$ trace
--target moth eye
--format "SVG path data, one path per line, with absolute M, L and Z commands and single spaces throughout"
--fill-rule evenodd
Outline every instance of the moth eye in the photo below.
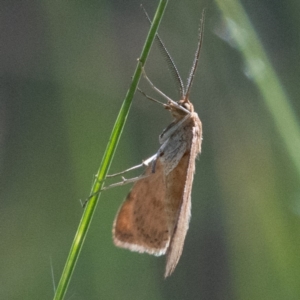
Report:
M 183 105 L 182 106 L 189 111 L 191 110 L 191 107 L 189 103 L 183 103 Z

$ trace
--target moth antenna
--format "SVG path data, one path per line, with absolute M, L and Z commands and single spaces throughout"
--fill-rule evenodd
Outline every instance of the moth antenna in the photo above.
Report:
M 197 48 L 192 66 L 189 77 L 188 77 L 187 81 L 186 92 L 184 96 L 184 100 L 187 102 L 188 101 L 193 81 L 197 68 L 199 60 L 200 53 L 202 45 L 203 39 L 204 27 L 205 13 L 205 9 L 203 9 L 202 13 L 202 17 L 200 23 L 199 30 L 198 43 Z
M 180 98 L 183 98 L 185 94 L 184 85 L 178 70 L 175 64 L 175 63 L 167 49 L 162 40 L 158 34 L 156 34 L 156 38 L 157 44 L 161 52 L 166 60 L 168 67 L 175 82 L 175 84 L 178 90 Z M 141 7 L 142 8 L 144 13 L 150 24 L 153 23 L 142 4 Z

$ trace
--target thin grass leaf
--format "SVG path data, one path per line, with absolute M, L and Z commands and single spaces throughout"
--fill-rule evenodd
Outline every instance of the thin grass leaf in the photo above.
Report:
M 276 127 L 287 149 L 287 153 L 293 162 L 300 178 L 300 157 L 299 153 L 300 145 L 300 127 L 295 114 L 283 87 L 278 78 L 249 19 L 247 15 L 239 1 L 235 0 L 229 1 L 215 0 L 222 11 L 230 32 L 231 37 L 235 42 L 244 58 L 249 75 L 255 82 L 262 95 L 266 105 L 272 116 Z
M 230 37 L 243 56 L 247 72 L 249 76 L 254 82 L 259 90 L 266 105 L 273 118 L 274 123 L 279 133 L 286 151 L 297 171 L 300 177 L 300 157 L 299 153 L 300 145 L 300 132 L 299 123 L 294 112 L 283 86 L 277 76 L 247 15 L 239 1 L 235 0 L 230 1 L 216 0 L 217 3 L 222 11 L 229 30 Z M 254 218 L 259 227 L 260 233 L 265 242 L 261 249 L 266 249 L 268 257 L 272 257 L 272 263 L 268 264 L 277 276 L 271 274 L 269 280 L 276 277 L 276 285 L 280 287 L 284 294 L 286 299 L 296 299 L 299 290 L 297 265 L 299 264 L 298 253 L 295 249 L 295 241 L 292 239 L 293 235 L 288 230 L 289 221 L 285 215 L 283 210 L 276 201 L 276 196 L 269 194 L 272 201 L 264 200 L 262 205 L 257 205 L 255 197 L 252 198 L 254 204 L 249 207 L 256 207 Z M 234 255 L 238 267 L 235 271 L 238 278 L 253 278 L 251 275 L 247 277 L 250 269 L 249 267 L 245 273 L 243 266 L 246 257 L 241 258 L 237 258 L 237 250 Z M 249 235 L 247 239 L 251 240 L 252 246 L 260 243 L 260 237 L 257 233 L 255 238 Z M 236 236 L 232 244 L 238 245 L 242 247 L 244 240 Z M 240 284 L 239 289 L 239 293 L 247 293 L 247 296 L 251 298 L 244 284 Z M 258 289 L 254 292 L 257 298 L 263 299 L 265 294 Z M 265 193 L 261 193 L 268 199 L 268 183 L 264 187 Z M 272 287 L 269 281 L 263 283 L 268 287 Z M 255 268 L 257 273 L 259 273 L 258 264 Z M 248 287 L 254 286 L 252 281 Z M 230 230 L 234 231 L 232 226 Z
M 92 197 L 89 200 L 85 208 L 75 236 L 62 274 L 53 300 L 62 300 L 65 295 L 81 250 L 95 211 L 100 195 L 100 191 L 110 166 L 128 115 L 134 94 L 137 88 L 141 75 L 141 64 L 144 65 L 145 63 L 156 35 L 158 28 L 168 1 L 166 0 L 161 0 L 156 11 L 154 18 L 145 43 L 140 58 L 140 63 L 138 63 L 132 79 L 132 81 L 121 108 L 113 129 L 100 166 L 94 183 L 91 192 Z

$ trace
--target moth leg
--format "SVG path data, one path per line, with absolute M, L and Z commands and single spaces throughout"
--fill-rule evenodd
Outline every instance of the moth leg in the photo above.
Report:
M 143 65 L 142 68 L 142 72 L 144 77 L 148 82 L 153 89 L 157 92 L 164 98 L 169 101 L 173 103 L 177 103 L 175 101 L 170 98 L 156 87 L 148 77 L 146 74 L 144 67 Z
M 83 208 L 84 208 L 91 198 L 96 195 L 105 190 L 119 186 L 125 185 L 129 183 L 135 182 L 141 179 L 145 178 L 149 176 L 149 174 L 147 175 L 142 175 L 132 178 L 127 179 L 123 177 L 122 176 L 122 181 L 120 182 L 115 183 L 102 188 L 101 190 L 96 193 L 91 194 L 83 203 L 81 200 L 81 204 Z M 120 173 L 122 173 L 121 171 Z
M 101 191 L 107 190 L 114 187 L 125 185 L 129 183 L 135 182 L 141 179 L 148 177 L 150 175 L 142 175 L 132 178 L 127 179 L 123 177 L 122 176 L 122 181 L 120 182 L 115 183 L 102 188 Z
M 120 172 L 114 174 L 108 175 L 107 174 L 106 178 L 112 178 L 118 176 L 119 176 L 126 173 L 131 171 L 145 166 L 149 166 L 149 165 L 152 161 L 156 159 L 156 155 L 158 154 L 156 154 L 151 157 L 147 159 L 140 164 L 132 167 Z
M 140 61 L 143 75 L 144 77 L 148 82 L 153 89 L 164 98 L 176 106 L 180 109 L 188 114 L 191 113 L 188 110 L 181 106 L 175 101 L 170 98 L 155 86 L 152 82 L 148 77 L 146 74 L 144 67 Z
M 140 168 L 140 167 L 149 166 L 150 164 L 151 163 L 156 160 L 156 158 L 157 154 L 154 155 L 144 161 L 140 164 L 125 170 L 121 172 L 110 175 L 107 175 L 106 178 L 110 178 L 118 176 L 126 173 L 133 170 Z M 122 181 L 120 182 L 115 183 L 102 188 L 101 191 L 105 190 L 118 186 L 124 185 L 130 183 L 135 182 L 143 178 L 149 176 L 147 175 L 141 175 L 136 177 L 127 179 L 123 177 L 122 176 Z
M 123 177 L 121 182 L 115 183 L 102 188 L 99 192 L 92 194 L 82 203 L 82 205 L 84 208 L 90 199 L 92 197 L 98 193 L 100 193 L 100 192 L 114 187 L 124 185 L 130 183 L 135 182 L 143 178 L 149 176 L 147 175 L 140 175 L 140 176 L 132 178 L 127 179 Z M 145 166 L 149 166 L 152 161 L 156 160 L 156 156 L 157 154 L 154 155 L 144 161 L 140 164 L 125 170 L 121 172 L 110 175 L 105 176 L 107 177 L 103 180 L 104 182 L 106 178 L 111 178 L 124 174 L 128 172 L 139 168 Z
M 138 91 L 146 98 L 147 98 L 147 99 L 160 104 L 164 106 L 166 109 L 167 105 L 159 101 L 158 100 L 151 97 L 141 90 L 142 89 L 137 88 Z

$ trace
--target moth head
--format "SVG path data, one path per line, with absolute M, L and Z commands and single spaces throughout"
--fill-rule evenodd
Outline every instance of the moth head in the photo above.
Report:
M 182 99 L 175 103 L 173 103 L 169 102 L 166 106 L 166 110 L 167 108 L 171 113 L 175 119 L 180 119 L 186 116 L 187 115 L 187 111 L 191 113 L 194 112 L 194 108 L 191 102 L 187 99 Z M 180 108 L 182 107 L 183 109 Z

